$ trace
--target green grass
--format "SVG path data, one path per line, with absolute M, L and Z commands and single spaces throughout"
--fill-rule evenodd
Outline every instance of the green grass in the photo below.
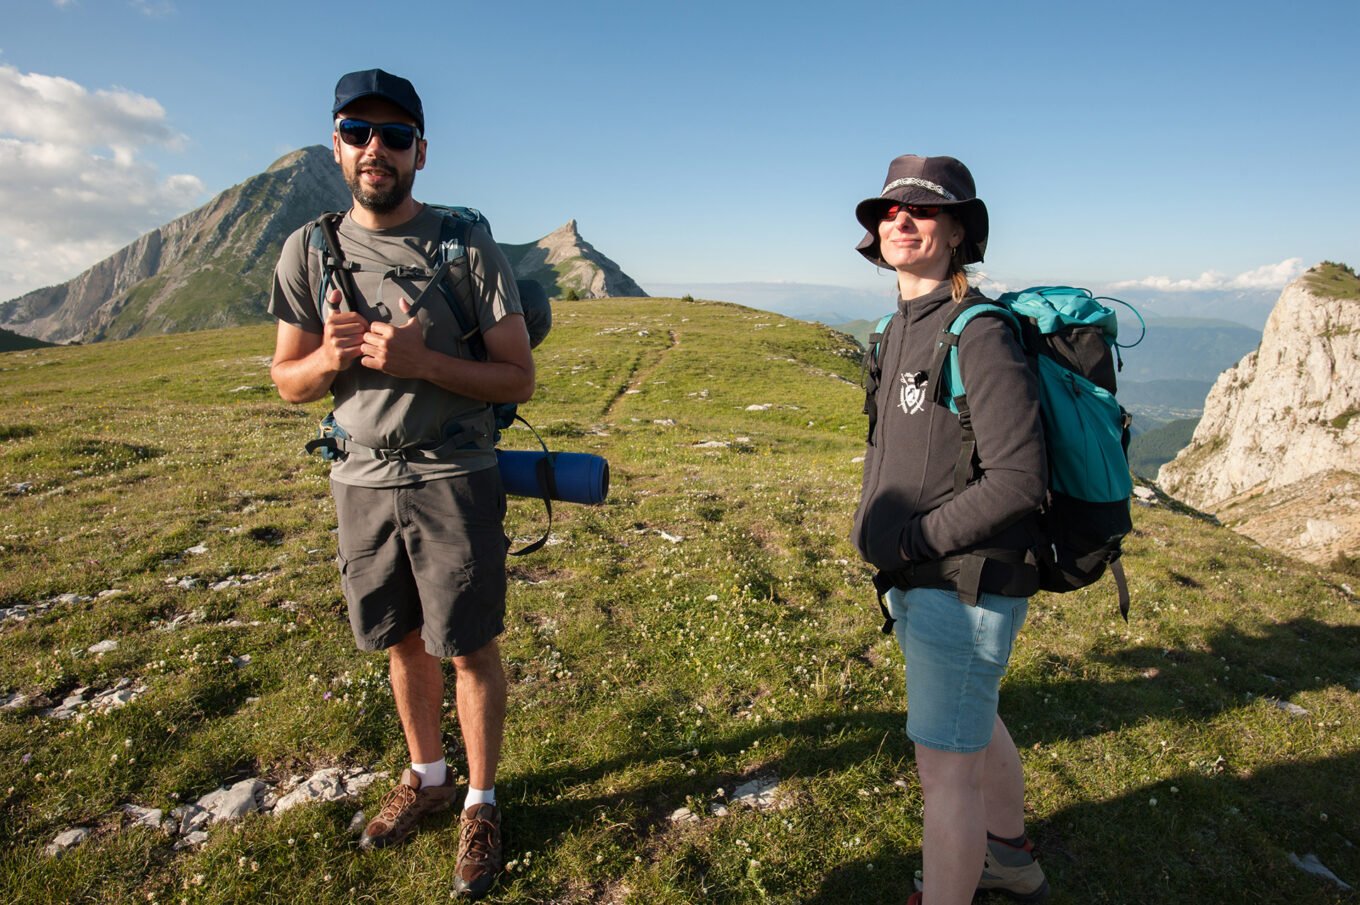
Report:
M 1353 268 L 1341 263 L 1325 261 L 1308 271 L 1306 278 L 1309 288 L 1321 296 L 1354 301 L 1360 299 L 1360 279 Z
M 614 482 L 604 507 L 557 506 L 556 544 L 513 564 L 504 648 L 512 693 L 499 786 L 511 869 L 489 901 L 507 903 L 902 902 L 919 858 L 922 802 L 906 737 L 900 653 L 879 628 L 867 572 L 845 540 L 858 493 L 863 431 L 857 351 L 824 327 L 721 303 L 607 299 L 559 305 L 553 333 L 538 352 L 540 392 L 520 409 L 558 449 L 606 454 Z M 57 702 L 80 685 L 102 690 L 125 676 L 146 686 L 130 705 L 79 722 L 45 719 L 36 707 L 0 712 L 0 889 L 11 902 L 448 902 L 456 837 L 453 815 L 439 815 L 403 850 L 360 855 L 346 826 L 357 807 L 374 808 L 381 785 L 356 802 L 310 806 L 215 827 L 202 850 L 175 852 L 157 832 L 120 828 L 123 803 L 169 808 L 247 775 L 273 782 L 329 764 L 401 769 L 405 755 L 381 656 L 354 651 L 333 564 L 335 519 L 323 466 L 300 452 L 326 406 L 287 407 L 268 384 L 272 329 L 264 326 L 10 353 L 0 357 L 0 608 L 80 595 L 24 622 L 0 625 L 0 698 L 16 691 Z M 1070 595 L 1036 597 L 1002 692 L 1002 712 L 1021 748 L 1029 783 L 1029 830 L 1044 851 L 1056 902 L 1351 902 L 1343 892 L 1290 866 L 1288 853 L 1313 854 L 1352 885 L 1360 882 L 1360 603 L 1340 585 L 1355 578 L 1298 564 L 1188 514 L 1138 507 L 1126 557 L 1134 602 L 1131 625 L 1119 621 L 1110 582 Z M 790 806 L 677 825 L 666 817 L 682 805 L 702 814 L 743 780 L 775 774 Z M 95 828 L 93 839 L 57 861 L 42 856 L 47 842 L 73 824 Z M 509 529 L 522 539 L 541 531 L 541 503 L 513 500 Z M 247 573 L 263 579 L 217 592 L 207 584 Z M 462 765 L 453 717 L 444 729 L 453 767 Z M 1271 700 L 1298 703 L 1309 714 L 1291 717 Z M 111 637 L 119 648 L 99 656 L 86 649 Z M 166 632 L 169 621 L 194 612 L 198 620 Z M 529 447 L 524 432 L 511 432 L 506 445 Z
M 1330 426 L 1339 431 L 1344 430 L 1355 417 L 1360 414 L 1360 408 L 1354 407 L 1350 407 L 1344 412 L 1329 421 Z
M 1133 437 L 1129 449 L 1130 468 L 1135 475 L 1154 481 L 1161 465 L 1174 459 L 1177 453 L 1189 445 L 1199 418 L 1176 420 Z

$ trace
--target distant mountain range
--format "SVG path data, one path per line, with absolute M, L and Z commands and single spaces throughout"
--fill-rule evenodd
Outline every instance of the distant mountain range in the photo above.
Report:
M 688 295 L 699 298 L 729 301 L 805 320 L 816 321 L 850 332 L 845 325 L 858 321 L 872 321 L 893 308 L 896 298 L 894 285 L 886 279 L 878 289 L 790 282 L 666 283 L 648 283 L 656 294 L 673 297 Z M 1194 319 L 1226 321 L 1255 330 L 1259 334 L 1279 294 L 1279 289 L 1241 290 L 1161 291 L 1138 287 L 1126 287 L 1115 290 L 1106 285 L 1094 284 L 1087 286 L 1093 293 L 1122 299 L 1137 308 L 1146 318 L 1183 320 Z M 1017 288 L 1021 285 L 1003 287 L 983 276 L 980 287 L 991 296 Z M 1116 304 L 1122 318 L 1129 313 Z M 1129 317 L 1136 327 L 1136 318 Z
M 323 211 L 348 209 L 352 199 L 328 147 L 312 146 L 283 156 L 265 171 L 219 194 L 204 206 L 154 230 L 64 284 L 40 289 L 0 304 L 0 325 L 18 334 L 50 342 L 90 342 L 148 334 L 207 329 L 269 320 L 265 308 L 274 265 L 285 237 Z M 620 268 L 581 237 L 573 220 L 536 242 L 503 246 L 519 277 L 539 281 L 552 297 L 590 298 L 647 295 Z

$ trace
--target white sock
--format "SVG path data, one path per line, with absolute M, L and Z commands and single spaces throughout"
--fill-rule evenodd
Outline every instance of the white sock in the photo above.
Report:
M 437 760 L 429 763 L 411 763 L 411 772 L 420 777 L 421 788 L 444 785 L 448 777 L 446 760 L 442 757 Z
M 496 803 L 494 784 L 491 789 L 486 790 L 482 790 L 470 787 L 464 803 L 463 808 L 465 810 L 476 805 L 485 804 L 495 805 Z

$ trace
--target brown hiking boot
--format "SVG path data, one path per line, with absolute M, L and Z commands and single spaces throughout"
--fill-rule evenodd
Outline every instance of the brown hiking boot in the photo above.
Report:
M 459 846 L 454 879 L 454 891 L 456 895 L 472 899 L 479 899 L 489 891 L 502 867 L 502 849 L 499 810 L 494 804 L 481 804 L 466 808 L 461 817 Z
M 451 770 L 443 785 L 421 788 L 420 777 L 407 768 L 402 774 L 400 782 L 383 797 L 378 815 L 367 824 L 359 841 L 360 848 L 365 850 L 381 848 L 402 842 L 410 835 L 418 821 L 427 814 L 446 809 L 453 800 L 455 789 Z

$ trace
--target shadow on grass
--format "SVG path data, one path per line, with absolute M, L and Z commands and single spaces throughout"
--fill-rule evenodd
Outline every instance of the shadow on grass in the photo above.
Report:
M 1221 627 L 1192 648 L 1130 647 L 1106 653 L 1096 652 L 1072 659 L 1049 657 L 1035 667 L 1013 671 L 1002 691 L 1002 714 L 1019 746 L 1073 740 L 1156 720 L 1193 721 L 1215 717 L 1224 712 L 1251 706 L 1258 697 L 1286 702 L 1299 693 L 1360 682 L 1360 627 L 1330 625 L 1308 618 L 1298 618 L 1249 632 L 1233 626 Z M 1087 660 L 1137 672 L 1120 681 L 1097 681 L 1081 678 Z
M 1360 753 L 1284 764 L 1241 775 L 1191 773 L 1132 789 L 1117 797 L 1074 804 L 1028 826 L 1053 891 L 1050 905 L 1085 903 L 1172 905 L 1188 902 L 1208 903 L 1281 902 L 1339 905 L 1360 899 L 1330 880 L 1308 874 L 1290 860 L 1311 855 L 1343 881 L 1355 887 L 1360 879 L 1360 852 L 1352 843 L 1360 800 L 1354 778 L 1360 775 Z M 902 858 L 863 858 L 831 867 L 816 893 L 800 901 L 808 905 L 836 905 L 881 900 L 867 894 L 891 875 L 900 894 L 890 901 L 905 901 L 920 853 L 904 852 Z M 1319 801 L 1317 789 L 1335 788 L 1340 795 Z
M 1289 862 L 1288 854 L 1314 854 L 1347 881 L 1360 880 L 1360 855 L 1354 845 L 1360 808 L 1360 752 L 1254 769 L 1219 760 L 1151 784 L 1112 777 L 1113 789 L 1089 789 L 1092 800 L 1064 808 L 1032 823 L 1030 832 L 1044 851 L 1057 902 L 1234 902 L 1261 899 L 1315 902 L 1343 901 L 1339 887 L 1308 875 Z M 1087 657 L 1137 672 L 1115 682 L 1084 678 L 1075 664 L 1051 659 L 1011 678 L 1002 694 L 1002 713 L 1022 749 L 1111 733 L 1151 721 L 1192 723 L 1253 706 L 1264 696 L 1280 699 L 1353 681 L 1360 672 L 1360 629 L 1299 618 L 1250 632 L 1226 625 L 1188 650 L 1141 646 Z M 588 786 L 629 769 L 686 760 L 691 744 L 628 751 L 583 767 L 564 766 L 528 773 L 503 783 L 531 801 L 506 813 L 516 850 L 543 851 L 608 814 L 611 821 L 624 814 L 632 844 L 645 848 L 672 830 L 666 815 L 692 799 L 760 774 L 793 781 L 846 774 L 877 760 L 885 782 L 909 771 L 910 745 L 902 731 L 902 711 L 862 711 L 842 717 L 773 722 L 699 742 L 701 757 L 735 757 L 768 746 L 785 751 L 742 775 L 713 773 L 632 784 L 626 792 L 548 801 L 559 789 Z M 817 893 L 767 889 L 785 900 L 818 904 L 871 901 L 899 894 L 905 899 L 919 851 L 886 852 L 876 844 L 873 852 L 828 864 Z M 827 820 L 855 819 L 857 803 L 834 809 Z
M 1299 761 L 1252 770 L 1218 766 L 1222 772 L 1187 772 L 1159 782 L 1141 785 L 1113 798 L 1076 803 L 1030 825 L 1029 833 L 1042 853 L 1045 870 L 1055 890 L 1053 902 L 1226 903 L 1246 902 L 1353 903 L 1360 899 L 1333 882 L 1304 872 L 1289 859 L 1313 855 L 1344 882 L 1360 886 L 1360 849 L 1355 848 L 1356 815 L 1360 813 L 1360 751 L 1337 756 Z

